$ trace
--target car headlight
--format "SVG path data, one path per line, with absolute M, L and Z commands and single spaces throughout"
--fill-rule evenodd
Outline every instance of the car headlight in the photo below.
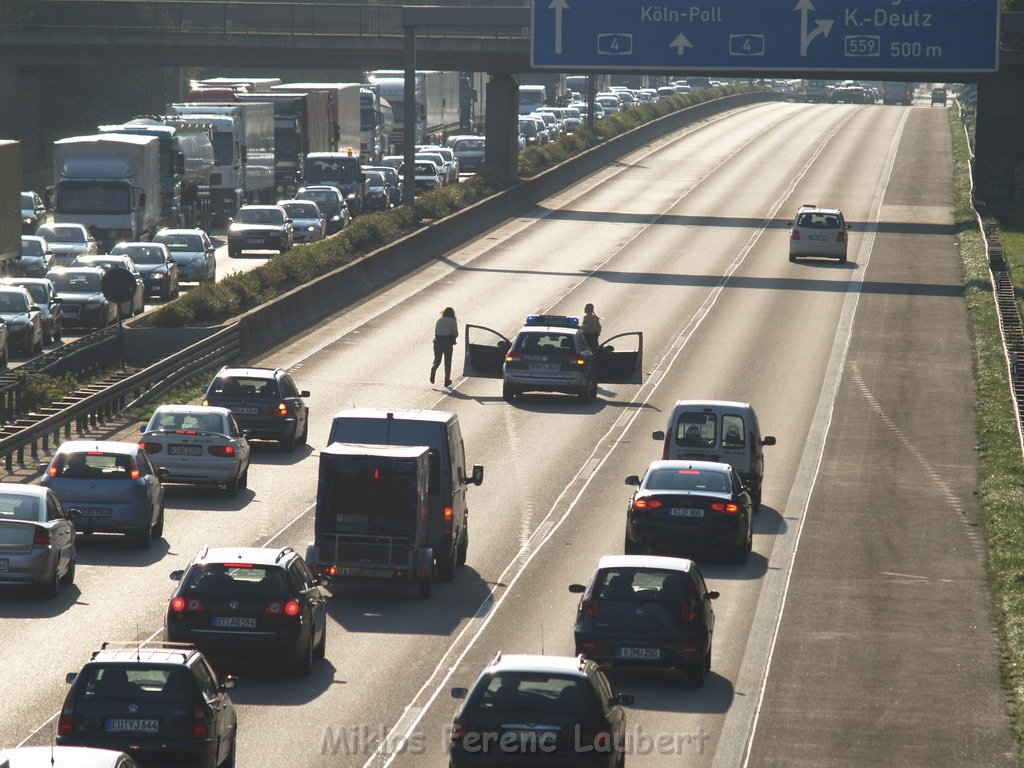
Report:
M 24 218 L 22 219 L 22 223 L 28 225 L 32 223 L 32 219 L 33 218 L 29 217 L 28 218 Z
M 308 226 L 307 229 L 308 232 L 313 232 L 315 231 L 315 227 L 313 226 Z
M 355 200 L 358 196 L 354 193 L 350 193 L 348 194 L 347 194 L 345 199 L 348 200 Z

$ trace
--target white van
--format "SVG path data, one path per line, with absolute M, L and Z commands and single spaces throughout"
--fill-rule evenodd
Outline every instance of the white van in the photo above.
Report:
M 761 502 L 764 466 L 763 447 L 777 444 L 774 436 L 762 436 L 755 412 L 749 403 L 725 401 L 679 400 L 675 405 L 668 422 L 667 432 L 657 431 L 651 436 L 664 444 L 662 459 L 686 459 L 729 463 L 740 476 L 746 485 L 755 509 Z

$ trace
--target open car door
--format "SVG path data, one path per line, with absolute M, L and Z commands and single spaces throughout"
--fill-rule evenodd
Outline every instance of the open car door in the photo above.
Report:
M 598 383 L 621 383 L 642 384 L 642 332 L 631 332 L 614 336 L 600 344 L 596 357 L 596 373 Z M 611 342 L 616 342 L 614 347 Z
M 465 324 L 465 348 L 463 376 L 472 376 L 503 379 L 503 368 L 506 354 L 511 346 L 511 342 L 505 337 L 493 330 L 480 326 Z

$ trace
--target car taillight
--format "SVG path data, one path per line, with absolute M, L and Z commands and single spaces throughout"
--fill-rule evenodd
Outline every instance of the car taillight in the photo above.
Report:
M 181 596 L 177 596 L 171 599 L 170 606 L 171 610 L 177 613 L 185 611 L 195 612 L 199 612 L 203 610 L 203 605 L 201 601 L 195 598 L 191 598 L 187 599 Z
M 583 609 L 587 617 L 596 619 L 599 615 L 599 601 L 594 599 L 583 601 Z
M 64 705 L 59 718 L 58 727 L 58 735 L 67 736 L 72 733 L 73 723 L 73 704 L 69 702 Z
M 149 455 L 154 455 L 161 452 L 163 448 L 162 444 L 151 442 L 140 441 L 139 444 Z
M 289 412 L 287 404 L 282 402 L 278 405 L 276 409 L 272 409 L 269 411 L 269 415 L 273 415 L 281 417 L 287 416 Z
M 132 468 L 130 471 L 130 478 L 134 480 L 139 478 L 141 475 L 141 471 L 137 468 Z
M 449 536 L 452 534 L 453 528 L 453 508 L 449 506 L 444 508 L 443 531 L 444 535 Z
M 799 230 L 794 229 L 792 232 L 791 237 L 792 240 L 797 241 L 801 240 L 801 238 Z
M 847 232 L 844 230 L 840 230 L 836 236 L 836 242 L 847 242 Z
M 281 615 L 296 616 L 300 611 L 300 606 L 298 602 L 294 600 L 290 600 L 286 602 L 276 601 L 269 604 L 265 610 L 266 613 L 273 615 Z
M 202 705 L 195 705 L 193 708 L 193 723 L 192 736 L 196 739 L 204 739 L 208 738 L 209 731 L 204 709 Z
M 235 453 L 233 446 L 229 445 L 223 446 L 208 446 L 208 453 L 214 456 L 225 457 L 233 457 Z
M 467 731 L 465 724 L 459 720 L 455 720 L 452 725 L 450 737 L 451 741 L 460 743 L 465 736 Z
M 734 503 L 714 503 L 709 506 L 711 510 L 727 515 L 734 515 L 739 513 L 739 506 Z
M 48 530 L 40 528 L 36 528 L 33 539 L 33 546 L 50 546 L 50 535 Z
M 692 622 L 697 620 L 698 616 L 696 606 L 692 603 L 685 603 L 682 608 L 682 620 L 685 622 Z
M 63 464 L 63 456 L 56 456 L 47 471 L 48 475 L 55 478 L 58 474 Z
M 634 500 L 633 508 L 641 510 L 648 509 L 659 508 L 663 506 L 662 501 L 655 499 L 646 499 L 642 498 Z
M 586 363 L 586 359 L 582 356 L 576 355 L 568 355 L 566 358 L 566 363 L 571 364 L 583 365 Z
M 299 614 L 300 610 L 300 606 L 298 602 L 294 600 L 290 600 L 285 604 L 284 609 L 284 613 L 289 616 L 295 616 Z
M 175 596 L 170 602 L 170 606 L 171 610 L 177 613 L 184 611 L 186 605 L 186 601 L 181 596 Z
M 524 355 L 519 352 L 509 352 L 505 357 L 505 362 L 519 362 L 524 360 Z

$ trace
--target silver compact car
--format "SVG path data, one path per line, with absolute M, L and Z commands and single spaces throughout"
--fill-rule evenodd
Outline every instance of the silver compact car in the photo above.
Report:
M 48 596 L 56 597 L 62 584 L 72 584 L 75 573 L 75 528 L 72 521 L 78 516 L 75 510 L 66 510 L 53 492 L 43 487 L 14 483 L 0 483 L 0 584 L 40 585 Z
M 62 223 L 58 224 L 47 224 L 40 226 L 34 234 L 45 239 L 54 255 L 53 262 L 53 267 L 62 267 L 69 266 L 79 256 L 98 254 L 99 250 L 95 239 L 83 225 L 71 223 Z
M 789 252 L 789 261 L 794 262 L 800 257 L 810 256 L 835 258 L 841 263 L 845 263 L 847 259 L 849 225 L 845 221 L 841 209 L 821 208 L 815 205 L 802 205 L 798 211 L 795 220 L 787 223 L 791 230 Z
M 326 233 L 326 219 L 321 212 L 317 203 L 311 200 L 282 200 L 276 204 L 284 208 L 293 225 L 293 237 L 295 243 L 306 243 L 315 242 L 324 238 Z
M 83 533 L 119 533 L 135 539 L 141 548 L 148 549 L 154 538 L 162 537 L 164 521 L 164 491 L 161 480 L 167 472 L 157 470 L 144 450 L 136 443 L 79 440 L 63 442 L 49 465 L 41 464 L 38 470 L 44 473 L 40 484 L 52 490 L 65 506 L 76 508 L 80 514 L 76 527 Z
M 43 278 L 15 277 L 11 278 L 0 278 L 0 286 L 7 285 L 24 287 L 31 295 L 33 303 L 39 307 L 43 323 L 44 343 L 49 344 L 62 341 L 62 305 L 53 284 L 50 280 Z
M 243 432 L 229 409 L 220 407 L 187 405 L 162 405 L 156 410 L 143 432 L 140 443 L 158 469 L 166 471 L 166 482 L 202 485 L 218 485 L 224 487 L 228 495 L 234 497 L 246 486 L 250 457 L 250 448 Z
M 208 235 L 201 229 L 165 229 L 157 232 L 152 242 L 164 244 L 170 252 L 172 259 L 177 263 L 179 270 L 179 279 L 183 282 L 216 282 L 216 266 L 215 249 Z
M 27 357 L 42 350 L 45 337 L 40 307 L 35 303 L 27 290 L 19 286 L 0 286 L 0 317 L 8 328 L 8 347 L 12 350 L 16 348 Z

